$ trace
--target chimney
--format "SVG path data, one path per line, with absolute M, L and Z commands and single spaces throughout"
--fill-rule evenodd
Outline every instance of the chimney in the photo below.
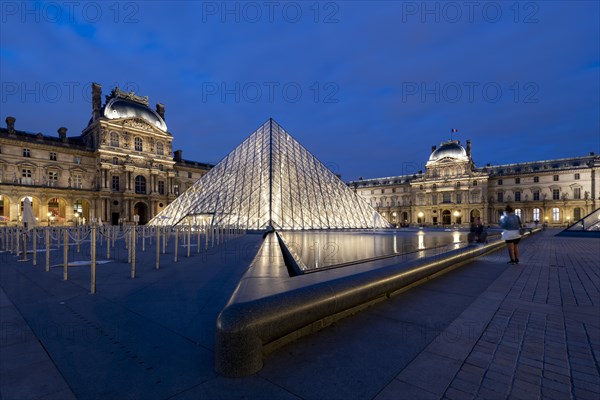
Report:
M 7 129 L 9 134 L 14 134 L 15 132 L 14 125 L 16 120 L 14 117 L 10 116 L 9 115 L 6 119 Z
M 165 108 L 164 104 L 160 103 L 157 103 L 156 106 L 156 111 L 163 120 L 165 120 Z
M 67 128 L 65 127 L 60 127 L 57 131 L 59 135 L 59 137 L 62 141 L 63 142 L 67 142 Z
M 436 145 L 432 145 L 431 150 L 432 154 L 436 149 Z
M 471 140 L 469 140 L 471 139 L 467 140 L 466 145 L 466 152 L 468 157 L 470 158 L 471 156 Z
M 183 161 L 182 160 L 182 150 L 176 150 L 174 153 L 174 161 L 179 162 Z
M 102 95 L 101 85 L 100 85 L 96 83 L 92 83 L 92 112 L 93 120 L 97 120 L 100 116 L 101 108 L 101 93 Z

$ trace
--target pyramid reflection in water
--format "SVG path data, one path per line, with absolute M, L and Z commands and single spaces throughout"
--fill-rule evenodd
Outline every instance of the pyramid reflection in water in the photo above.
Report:
M 150 225 L 173 225 L 183 223 L 202 224 L 206 223 L 215 226 L 233 226 L 245 229 L 264 229 L 270 226 L 276 229 L 323 229 L 378 228 L 389 227 L 388 223 L 369 205 L 271 118 L 252 134 L 205 175 L 149 222 Z

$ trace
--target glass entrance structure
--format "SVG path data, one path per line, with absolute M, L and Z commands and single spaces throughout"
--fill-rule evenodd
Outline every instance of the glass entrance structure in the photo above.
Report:
M 315 229 L 385 228 L 390 226 L 376 211 L 280 126 L 273 119 L 269 119 L 197 182 L 150 221 L 149 225 L 174 225 L 182 223 L 203 224 L 208 223 L 213 226 L 234 226 L 246 229 L 265 229 L 269 227 L 280 230 Z

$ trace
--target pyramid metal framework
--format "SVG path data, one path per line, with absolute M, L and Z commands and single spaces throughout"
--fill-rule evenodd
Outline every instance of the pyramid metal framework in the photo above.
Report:
M 269 120 L 258 129 L 185 192 L 176 199 L 150 221 L 148 225 L 207 224 L 214 226 L 233 226 L 245 229 L 265 229 L 269 226 L 279 230 L 312 229 L 385 228 L 390 225 L 366 202 L 273 120 Z

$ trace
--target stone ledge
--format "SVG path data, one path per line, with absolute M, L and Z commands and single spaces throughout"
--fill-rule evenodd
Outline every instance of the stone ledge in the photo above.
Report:
M 464 264 L 481 255 L 500 249 L 505 243 L 500 240 L 482 245 L 474 245 L 406 263 L 383 266 L 372 263 L 324 271 L 290 278 L 276 234 L 270 234 L 266 238 L 228 303 L 218 316 L 216 325 L 215 368 L 218 373 L 231 377 L 249 376 L 257 372 L 263 367 L 263 353 L 304 335 L 318 330 L 350 314 L 402 291 L 416 284 Z

